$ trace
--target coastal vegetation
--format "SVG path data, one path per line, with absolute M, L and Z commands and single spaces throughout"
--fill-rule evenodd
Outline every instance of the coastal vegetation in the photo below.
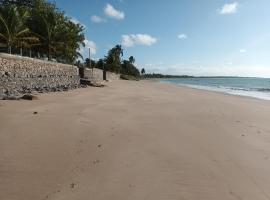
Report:
M 158 73 L 149 73 L 145 74 L 145 70 L 143 69 L 142 68 L 141 75 L 142 73 L 142 78 L 148 79 L 155 78 L 193 78 L 193 76 L 183 75 L 166 75 Z
M 42 0 L 32 0 L 24 1 L 20 0 L 14 1 L 2 0 L 0 3 L 0 42 L 1 52 L 4 52 L 24 55 L 27 54 L 33 57 L 46 57 L 50 60 L 54 59 L 61 62 L 67 63 L 71 63 L 80 57 L 82 57 L 79 52 L 80 46 L 84 46 L 84 42 L 85 38 L 84 33 L 84 28 L 82 25 L 72 22 L 70 18 L 66 16 L 64 12 L 57 8 L 55 4 Z
M 123 50 L 121 45 L 116 45 L 116 46 L 109 50 L 107 54 L 103 59 L 99 59 L 97 62 L 91 59 L 91 62 L 88 57 L 83 64 L 81 61 L 77 61 L 76 64 L 78 67 L 97 68 L 103 70 L 105 69 L 109 71 L 124 75 L 120 77 L 127 77 L 122 79 L 128 79 L 132 80 L 134 79 L 138 80 L 141 75 L 140 72 L 135 65 L 135 60 L 134 56 L 131 56 L 127 59 L 122 59 L 124 50 Z

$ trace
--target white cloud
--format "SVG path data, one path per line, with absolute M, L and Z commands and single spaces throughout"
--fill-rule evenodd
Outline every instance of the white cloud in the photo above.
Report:
M 181 40 L 187 39 L 187 35 L 185 34 L 180 34 L 176 37 L 178 37 L 178 39 L 183 39 Z
M 72 17 L 70 20 L 72 22 L 76 24 L 80 23 L 79 20 L 75 19 L 77 18 Z
M 125 15 L 123 11 L 120 11 L 114 8 L 111 4 L 107 4 L 104 9 L 104 11 L 105 15 L 111 18 L 118 19 L 116 20 L 121 20 L 125 18 Z
M 122 45 L 126 47 L 132 47 L 136 45 L 143 45 L 150 46 L 156 43 L 157 41 L 157 39 L 156 38 L 151 36 L 147 34 L 132 34 L 128 35 L 122 35 Z
M 94 16 L 91 16 L 91 21 L 94 23 L 101 23 L 106 21 L 106 20 L 96 15 L 92 15 Z
M 86 25 L 81 22 L 76 18 L 75 17 L 71 17 L 70 20 L 72 22 L 75 24 L 79 24 L 82 25 L 86 30 Z
M 97 47 L 95 42 L 93 41 L 92 41 L 85 39 L 84 44 L 85 42 L 85 48 L 88 49 L 90 48 L 91 52 L 91 54 L 96 54 L 97 50 Z
M 97 46 L 95 42 L 87 39 L 85 39 L 84 42 L 85 43 L 85 47 L 83 47 L 81 46 L 79 51 L 80 53 L 84 58 L 84 59 L 88 57 L 89 55 L 89 47 L 91 51 L 91 55 L 95 55 L 97 52 Z
M 234 3 L 222 5 L 224 6 L 219 10 L 219 14 L 225 15 L 223 14 L 232 14 L 237 12 L 238 4 L 239 6 L 238 2 L 234 2 Z
M 248 51 L 245 49 L 240 49 L 240 53 L 246 53 Z

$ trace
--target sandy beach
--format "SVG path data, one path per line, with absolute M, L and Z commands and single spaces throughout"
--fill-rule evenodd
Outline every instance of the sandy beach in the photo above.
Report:
M 86 88 L 60 93 L 54 93 L 39 95 L 37 101 L 0 101 L 0 200 L 90 200 L 252 200 L 270 200 L 270 102 L 266 101 L 187 88 L 172 85 L 146 81 L 135 82 L 123 81 L 110 82 L 106 88 Z

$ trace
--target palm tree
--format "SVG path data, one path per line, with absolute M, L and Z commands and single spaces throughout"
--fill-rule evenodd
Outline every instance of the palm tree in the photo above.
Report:
M 50 60 L 53 52 L 56 52 L 57 45 L 60 45 L 59 41 L 55 39 L 59 37 L 59 31 L 55 12 L 53 12 L 53 10 L 46 9 L 43 10 L 33 10 L 32 18 L 29 22 L 29 26 L 35 35 L 39 38 L 40 42 L 39 47 L 44 50 L 43 51 L 47 53 L 48 59 Z
M 9 5 L 24 6 L 29 8 L 33 8 L 34 7 L 37 0 L 0 0 L 0 4 L 5 5 Z
M 83 33 L 84 29 L 80 24 L 76 24 L 70 21 L 63 13 L 56 9 L 55 4 L 41 4 L 39 8 L 32 11 L 33 12 L 31 20 L 29 20 L 29 26 L 33 33 L 39 38 L 40 42 L 39 47 L 36 49 L 41 50 L 47 54 L 49 60 L 51 60 L 53 54 L 59 59 L 64 60 L 70 62 L 74 62 L 78 57 L 82 57 L 79 51 L 81 45 L 84 46 L 84 42 L 85 38 Z
M 146 69 L 142 68 L 141 73 L 143 76 L 145 74 L 145 70 Z
M 29 16 L 29 12 L 25 9 L 16 7 L 17 6 L 11 5 L 0 6 L 0 41 L 6 44 L 8 49 L 8 53 L 12 53 L 12 47 L 26 47 L 30 45 L 30 44 L 38 41 L 39 40 L 35 37 L 31 36 L 30 33 L 31 33 L 29 29 L 26 25 L 26 22 Z
M 120 63 L 121 59 L 122 55 L 123 57 L 123 50 L 121 45 L 117 45 L 113 48 L 115 53 L 115 57 Z
M 122 45 L 117 45 L 110 50 L 109 51 L 107 56 L 106 57 L 106 64 L 108 65 L 108 69 L 111 71 L 113 71 L 119 73 L 121 68 L 121 58 L 123 55 L 123 50 L 121 46 Z
M 129 62 L 132 64 L 136 63 L 135 62 L 135 58 L 132 56 L 129 57 Z
M 60 29 L 59 33 L 60 38 L 57 38 L 58 42 L 62 41 L 58 47 L 57 56 L 58 58 L 62 58 L 67 61 L 72 62 L 74 62 L 78 57 L 83 58 L 81 54 L 79 52 L 81 46 L 83 47 L 85 46 L 84 41 L 85 41 L 85 37 L 83 33 L 84 29 L 84 27 L 79 24 L 76 24 L 67 19 L 66 19 L 59 28 Z

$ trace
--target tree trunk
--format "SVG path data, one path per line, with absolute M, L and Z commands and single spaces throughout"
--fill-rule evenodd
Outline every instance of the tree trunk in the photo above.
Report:
M 8 44 L 8 53 L 11 54 L 12 48 L 11 50 L 11 45 Z
M 51 55 L 50 50 L 49 48 L 48 53 L 48 60 L 52 60 L 50 58 L 50 53 Z
M 48 60 L 51 60 L 51 53 L 50 44 L 48 47 Z

